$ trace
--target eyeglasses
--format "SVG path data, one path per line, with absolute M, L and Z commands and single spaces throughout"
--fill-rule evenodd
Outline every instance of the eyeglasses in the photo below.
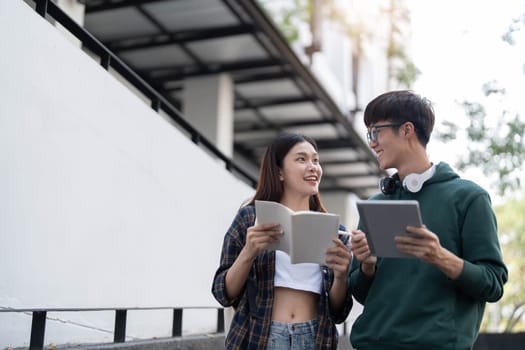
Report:
M 399 123 L 395 124 L 391 124 L 375 125 L 368 129 L 367 134 L 367 138 L 368 142 L 376 142 L 378 139 L 378 135 L 381 128 L 393 127 L 397 127 L 401 125 L 403 125 Z

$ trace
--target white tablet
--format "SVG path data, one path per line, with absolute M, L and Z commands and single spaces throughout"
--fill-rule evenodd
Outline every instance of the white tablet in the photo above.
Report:
M 369 200 L 367 201 L 357 201 L 357 207 L 359 212 L 361 224 L 366 235 L 369 246 L 373 255 L 379 257 L 413 258 L 414 256 L 402 253 L 397 249 L 394 237 L 398 235 L 407 235 L 406 226 L 422 226 L 422 221 L 418 202 L 414 200 Z

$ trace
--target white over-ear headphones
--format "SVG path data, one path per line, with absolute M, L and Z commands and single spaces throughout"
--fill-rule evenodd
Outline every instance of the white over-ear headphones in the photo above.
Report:
M 407 191 L 415 193 L 420 191 L 424 183 L 434 175 L 435 171 L 435 166 L 433 163 L 430 168 L 424 172 L 420 174 L 415 173 L 409 174 L 403 179 L 403 188 Z

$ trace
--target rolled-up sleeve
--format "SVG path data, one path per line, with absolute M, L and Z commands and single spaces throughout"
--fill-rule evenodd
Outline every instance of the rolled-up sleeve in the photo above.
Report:
M 230 306 L 236 307 L 239 301 L 239 298 L 233 299 L 229 299 L 226 294 L 226 290 L 225 281 L 227 272 L 232 265 L 242 249 L 244 244 L 247 226 L 246 227 L 245 216 L 248 214 L 245 207 L 238 212 L 224 237 L 220 260 L 219 266 L 214 277 L 212 287 L 212 293 L 217 301 L 223 306 L 227 307 Z

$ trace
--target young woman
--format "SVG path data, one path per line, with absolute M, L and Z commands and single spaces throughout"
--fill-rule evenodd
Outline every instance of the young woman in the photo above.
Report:
M 280 251 L 267 251 L 267 247 L 278 239 L 281 232 L 277 224 L 255 224 L 256 214 L 254 204 L 255 200 L 277 201 L 295 211 L 306 210 L 326 212 L 319 195 L 319 185 L 322 173 L 317 146 L 313 140 L 305 136 L 296 134 L 283 134 L 275 139 L 267 148 L 262 161 L 259 180 L 254 198 L 239 210 L 224 238 L 220 264 L 213 281 L 212 291 L 216 299 L 224 306 L 234 306 L 235 312 L 226 340 L 226 349 L 289 349 L 294 350 L 337 349 L 338 335 L 335 324 L 345 321 L 352 306 L 352 299 L 347 280 L 351 259 L 351 255 L 347 246 L 349 235 L 339 235 L 339 239 L 334 239 L 334 245 L 326 251 L 326 265 L 320 265 L 311 263 L 291 264 L 288 255 Z M 340 230 L 346 230 L 341 224 Z

